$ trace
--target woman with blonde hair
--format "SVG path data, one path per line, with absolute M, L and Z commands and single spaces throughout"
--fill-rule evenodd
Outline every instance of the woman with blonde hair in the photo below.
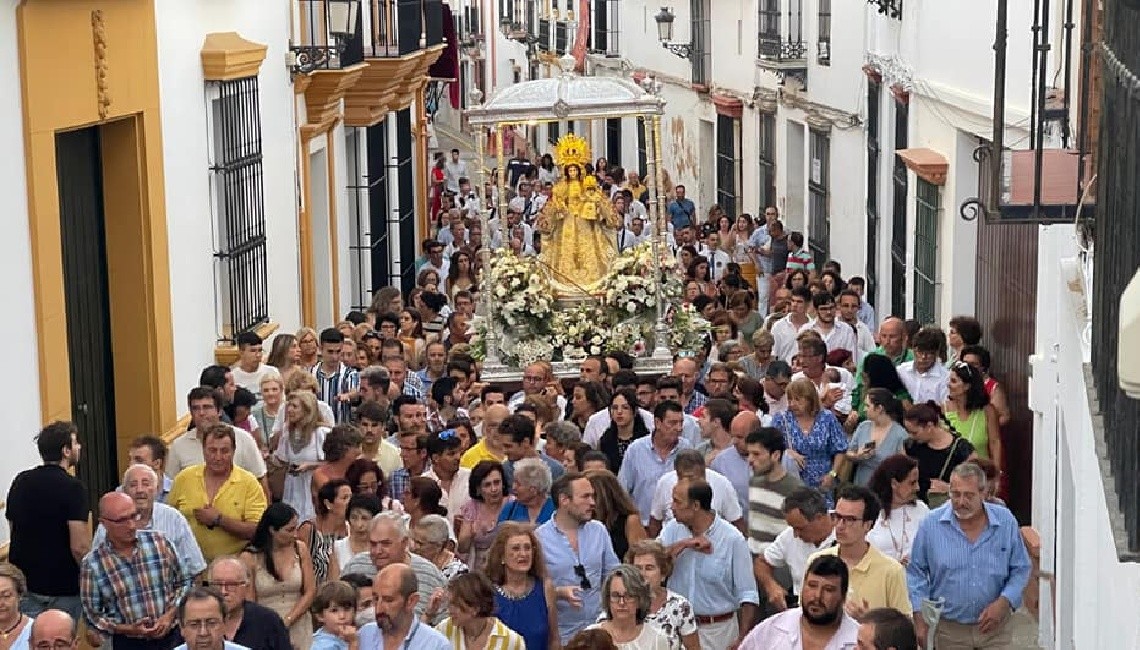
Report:
M 611 471 L 594 469 L 585 473 L 595 491 L 594 518 L 605 525 L 611 536 L 615 553 L 618 558 L 623 557 L 628 548 L 646 538 L 646 532 L 641 523 L 639 511 L 626 491 L 622 488 L 615 475 Z
M 823 409 L 817 388 L 811 379 L 802 377 L 791 382 L 786 391 L 788 410 L 773 417 L 772 426 L 783 432 L 788 444 L 788 454 L 792 456 L 800 470 L 800 477 L 805 485 L 827 492 L 837 487 L 838 475 L 844 461 L 848 445 L 847 437 L 840 424 L 830 410 Z
M 297 337 L 292 334 L 284 333 L 274 337 L 267 361 L 268 365 L 276 368 L 283 381 L 293 374 L 296 370 L 300 369 L 301 350 Z
M 286 402 L 284 424 L 274 455 L 277 461 L 287 467 L 282 500 L 294 508 L 302 522 L 310 520 L 316 515 L 311 488 L 313 471 L 324 461 L 322 447 L 330 428 L 322 425 L 315 395 L 310 392 L 301 390 L 291 394 Z
M 561 646 L 558 631 L 555 589 L 548 576 L 542 548 L 530 525 L 518 522 L 502 522 L 487 554 L 486 575 L 496 587 L 495 601 L 499 619 L 525 639 L 527 650 L 544 650 Z
M 296 361 L 296 365 L 303 369 L 307 369 L 312 368 L 320 362 L 319 349 L 319 338 L 317 333 L 312 327 L 302 327 L 295 333 L 295 338 L 298 345 L 299 353 L 298 357 Z
M 0 647 L 13 650 L 25 650 L 30 647 L 29 642 L 33 618 L 21 613 L 18 604 L 27 592 L 26 578 L 19 568 L 7 562 L 0 562 L 0 629 L 3 633 L 3 637 L 0 641 Z

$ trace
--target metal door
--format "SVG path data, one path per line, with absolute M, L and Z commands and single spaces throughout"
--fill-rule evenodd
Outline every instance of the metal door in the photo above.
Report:
M 85 128 L 56 135 L 57 174 L 60 210 L 60 223 L 69 361 L 68 369 L 72 399 L 72 416 L 84 447 L 77 475 L 86 487 L 94 509 L 100 496 L 118 486 L 114 396 L 114 376 L 109 304 L 100 139 L 98 127 Z

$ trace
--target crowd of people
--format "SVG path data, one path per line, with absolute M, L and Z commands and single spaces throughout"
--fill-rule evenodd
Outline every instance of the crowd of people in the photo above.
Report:
M 465 165 L 457 151 L 439 163 L 433 209 L 439 229 L 424 247 L 415 289 L 382 288 L 367 309 L 326 330 L 276 334 L 268 345 L 252 332 L 239 335 L 237 364 L 207 367 L 187 397 L 191 427 L 172 441 L 144 435 L 131 443 L 121 487 L 99 498 L 92 536 L 87 494 L 72 470 L 80 463 L 82 433 L 68 422 L 50 423 L 35 439 L 43 464 L 14 478 L 5 510 L 12 532 L 10 563 L 0 564 L 0 648 L 74 648 L 81 620 L 90 644 L 125 649 L 530 649 L 620 648 L 624 650 L 835 648 L 948 648 L 1009 647 L 1011 614 L 1019 605 L 1032 568 L 1014 516 L 1003 506 L 1001 427 L 1010 417 L 1000 384 L 991 375 L 981 327 L 972 317 L 952 318 L 948 330 L 891 317 L 879 321 L 863 297 L 864 283 L 829 260 L 818 268 L 798 233 L 785 234 L 776 209 L 768 207 L 760 224 L 713 209 L 702 219 L 681 185 L 668 188 L 668 244 L 688 279 L 684 298 L 709 319 L 713 330 L 702 348 L 680 353 L 666 376 L 641 375 L 627 350 L 581 360 L 577 379 L 561 381 L 548 361 L 525 366 L 518 390 L 483 381 L 467 338 L 479 295 L 478 262 L 482 242 Z M 556 171 L 543 159 L 510 161 L 507 244 L 523 255 L 542 248 L 528 228 Z M 636 238 L 645 230 L 645 189 L 639 177 L 601 159 L 591 169 Z

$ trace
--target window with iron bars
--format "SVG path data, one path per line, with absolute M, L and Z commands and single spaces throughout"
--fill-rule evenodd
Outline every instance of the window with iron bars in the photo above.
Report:
M 761 0 L 759 12 L 758 47 L 758 58 L 768 60 L 803 60 L 807 47 L 803 40 L 802 29 L 802 0 L 786 0 L 788 4 L 786 34 L 784 33 L 783 16 L 780 7 L 780 0 Z
M 830 138 L 828 134 L 812 130 L 809 138 L 810 160 L 810 172 L 808 185 L 809 195 L 809 223 L 808 244 L 814 255 L 817 269 L 830 258 L 829 176 Z
M 831 0 L 818 0 L 818 44 L 817 61 L 819 65 L 830 66 L 831 46 Z
M 558 20 L 555 24 L 555 52 L 559 54 L 563 54 L 567 52 L 568 42 L 568 34 L 569 30 L 567 21 Z
M 644 117 L 638 116 L 636 120 L 638 171 L 643 178 L 647 172 L 647 147 L 646 143 L 647 133 L 649 126 Z
M 919 178 L 916 189 L 916 215 L 913 308 L 913 318 L 924 324 L 936 323 L 936 284 L 938 244 L 938 225 L 941 208 L 939 187 Z
M 262 146 L 258 80 L 255 76 L 215 83 L 218 97 L 212 101 L 212 138 L 211 191 L 215 206 L 217 237 L 215 245 L 215 275 L 219 301 L 221 339 L 233 341 L 237 334 L 251 330 L 268 321 L 268 292 Z
M 717 114 L 716 127 L 716 201 L 729 217 L 735 217 L 740 211 L 739 201 L 740 177 L 741 125 L 740 120 L 729 116 Z
M 591 39 L 591 51 L 610 57 L 620 56 L 619 44 L 621 0 L 592 0 L 591 7 L 592 28 L 590 33 Z
M 708 84 L 710 80 L 712 71 L 711 32 L 711 0 L 690 0 L 692 45 L 691 61 L 692 65 L 692 82 L 698 84 Z
M 866 215 L 867 221 L 867 271 L 866 300 L 875 305 L 877 287 L 879 215 L 879 207 L 880 119 L 881 83 L 871 78 L 868 83 L 866 133 L 867 141 Z
M 550 50 L 551 24 L 551 20 L 548 18 L 543 18 L 539 20 L 538 33 L 538 46 L 539 50 L 546 52 Z
M 905 299 L 907 243 L 907 199 L 909 188 L 908 170 L 900 155 L 896 154 L 894 162 L 893 175 L 894 192 L 892 210 L 891 267 L 891 300 L 892 315 L 901 316 L 905 314 L 906 303 Z M 908 108 L 906 102 L 898 101 L 895 105 L 895 129 L 894 146 L 896 150 L 908 147 Z
M 775 163 L 776 153 L 776 115 L 771 113 L 759 112 L 759 138 L 758 149 L 759 171 L 759 207 L 761 211 L 765 208 L 771 206 L 776 207 L 776 167 Z

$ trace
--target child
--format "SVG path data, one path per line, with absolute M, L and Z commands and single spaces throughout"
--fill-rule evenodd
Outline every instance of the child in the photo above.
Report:
M 803 270 L 814 276 L 815 268 L 813 256 L 811 250 L 805 250 L 804 243 L 804 235 L 800 232 L 791 232 L 788 237 L 790 244 L 786 267 L 789 271 L 798 269 Z
M 233 425 L 252 434 L 256 434 L 259 428 L 257 420 L 251 416 L 252 409 L 258 401 L 255 395 L 250 391 L 242 387 L 238 387 L 235 391 L 233 401 L 223 409 L 230 418 Z M 255 440 L 260 439 L 258 435 L 254 435 Z
M 349 583 L 339 580 L 324 584 L 317 592 L 311 610 L 321 627 L 313 635 L 311 650 L 355 650 L 359 648 L 355 619 L 357 600 L 356 589 Z

